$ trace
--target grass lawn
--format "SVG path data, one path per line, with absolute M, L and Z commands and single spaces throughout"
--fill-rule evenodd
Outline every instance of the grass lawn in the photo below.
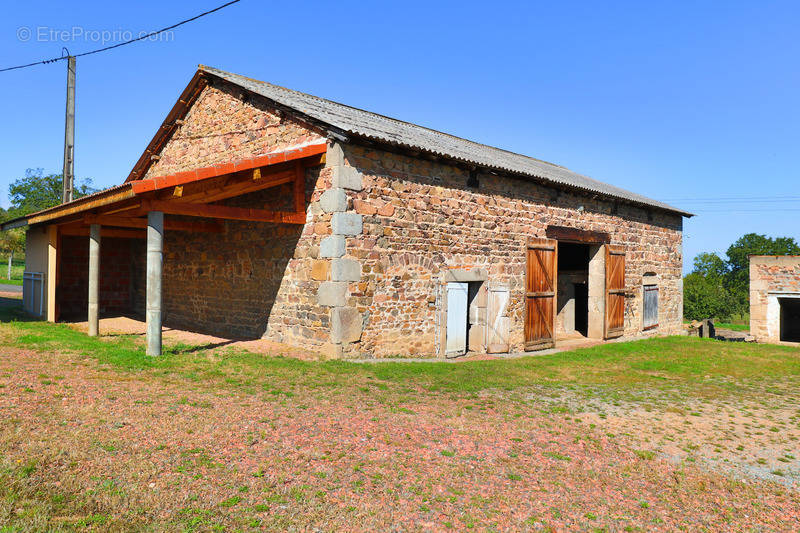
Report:
M 404 529 L 420 530 L 507 529 L 653 530 L 792 529 L 800 518 L 798 443 L 800 435 L 800 349 L 675 337 L 609 345 L 539 357 L 458 363 L 386 363 L 311 362 L 201 346 L 172 345 L 161 358 L 146 358 L 140 337 L 126 336 L 90 338 L 65 326 L 22 321 L 15 307 L 0 309 L 0 530 L 97 530 Z
M 721 328 L 736 331 L 749 332 L 750 326 L 746 324 L 722 323 L 718 323 L 714 325 L 718 328 Z

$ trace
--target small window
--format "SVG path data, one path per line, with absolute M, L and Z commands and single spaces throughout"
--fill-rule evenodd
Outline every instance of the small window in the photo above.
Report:
M 644 285 L 644 292 L 643 290 L 644 300 L 643 327 L 646 330 L 656 328 L 658 325 L 658 285 Z

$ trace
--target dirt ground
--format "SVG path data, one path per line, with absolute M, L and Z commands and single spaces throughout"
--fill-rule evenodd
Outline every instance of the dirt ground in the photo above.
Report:
M 551 410 L 564 412 L 565 422 L 577 420 L 591 424 L 609 434 L 624 436 L 644 450 L 652 451 L 662 458 L 675 462 L 693 462 L 706 469 L 725 473 L 731 477 L 745 482 L 760 479 L 783 484 L 796 490 L 800 489 L 800 394 L 794 382 L 783 384 L 771 383 L 767 391 L 760 388 L 749 391 L 744 385 L 733 395 L 720 398 L 688 398 L 682 394 L 671 395 L 662 391 L 643 392 L 635 398 L 610 397 L 606 391 L 598 391 L 596 396 L 587 397 L 585 390 L 578 394 L 563 390 L 542 392 L 537 401 L 549 401 Z
M 271 356 L 284 355 L 306 360 L 320 359 L 320 355 L 309 351 L 296 348 L 292 346 L 263 339 L 251 340 L 235 340 L 194 332 L 164 327 L 162 335 L 165 343 L 171 342 L 202 346 L 210 348 L 225 347 L 240 349 Z M 134 335 L 144 338 L 146 331 L 146 322 L 128 317 L 121 316 L 110 318 L 104 318 L 100 320 L 99 328 L 102 336 L 109 338 L 119 335 Z M 89 329 L 86 321 L 70 323 L 69 325 L 77 330 L 85 332 Z
M 565 388 L 528 391 L 525 395 L 492 391 L 465 395 L 392 385 L 371 378 L 343 385 L 321 380 L 310 386 L 288 388 L 278 380 L 253 391 L 222 382 L 209 383 L 152 371 L 122 372 L 81 356 L 3 348 L 0 366 L 0 460 L 18 496 L 0 500 L 0 523 L 41 531 L 66 527 L 105 530 L 446 530 L 593 530 L 597 531 L 706 530 L 795 530 L 800 520 L 796 459 L 799 414 L 796 391 L 778 391 L 767 402 L 757 394 L 738 405 L 725 399 L 673 409 L 670 397 L 617 398 Z M 762 474 L 760 467 L 773 469 L 773 460 L 784 466 L 785 475 Z M 752 462 L 755 458 L 768 460 L 767 466 Z M 776 461 L 782 453 L 790 463 Z
M 237 340 L 213 336 L 201 333 L 171 328 L 163 328 L 163 338 L 165 343 L 171 342 L 210 347 L 226 347 L 245 350 L 270 356 L 285 355 L 305 360 L 317 360 L 325 358 L 321 354 L 296 348 L 292 346 L 264 339 L 250 340 Z M 123 316 L 100 319 L 99 328 L 102 336 L 110 338 L 120 335 L 134 335 L 144 338 L 146 331 L 145 321 Z M 540 351 L 541 355 L 597 345 L 603 342 L 581 337 L 560 340 L 555 349 Z M 464 356 L 446 360 L 452 363 L 481 360 L 493 360 L 509 357 L 529 356 L 529 353 L 505 354 L 477 354 L 469 353 Z M 88 323 L 84 321 L 68 323 L 70 327 L 83 332 L 88 331 Z M 379 362 L 383 360 L 364 359 L 360 362 Z M 420 358 L 413 358 L 410 362 L 420 361 Z M 396 357 L 391 361 L 399 361 Z

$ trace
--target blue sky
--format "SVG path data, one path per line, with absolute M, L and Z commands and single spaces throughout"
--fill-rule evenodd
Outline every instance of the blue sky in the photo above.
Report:
M 701 251 L 721 251 L 742 234 L 749 232 L 800 237 L 800 183 L 797 159 L 800 143 L 800 44 L 796 30 L 800 21 L 798 2 L 411 2 L 376 3 L 338 2 L 271 2 L 247 0 L 177 30 L 161 42 L 144 42 L 77 60 L 76 174 L 104 187 L 122 182 L 200 62 L 561 164 L 597 179 L 675 204 L 700 215 L 685 223 L 685 264 Z M 145 1 L 137 2 L 8 2 L 0 26 L 0 68 L 60 55 L 62 45 L 74 54 L 100 47 L 99 32 L 136 33 L 157 29 L 216 6 L 223 0 L 201 0 L 190 3 Z M 0 112 L 5 126 L 0 129 L 0 204 L 7 205 L 7 185 L 31 167 L 61 172 L 66 65 L 62 62 L 0 74 Z M 67 30 L 67 40 L 51 30 Z

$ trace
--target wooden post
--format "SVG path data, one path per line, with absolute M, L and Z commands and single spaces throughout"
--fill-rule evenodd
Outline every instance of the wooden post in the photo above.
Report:
M 160 356 L 162 352 L 162 315 L 161 311 L 162 301 L 163 236 L 164 214 L 159 211 L 148 211 L 146 273 L 146 314 L 147 348 L 146 352 L 148 356 Z
M 52 225 L 47 228 L 48 234 L 48 250 L 47 273 L 47 311 L 46 318 L 48 322 L 56 322 L 56 293 L 57 277 L 58 245 L 58 226 Z
M 93 337 L 99 335 L 99 279 L 100 257 L 101 233 L 101 227 L 98 223 L 90 225 L 89 248 L 89 268 L 88 291 L 88 334 Z

